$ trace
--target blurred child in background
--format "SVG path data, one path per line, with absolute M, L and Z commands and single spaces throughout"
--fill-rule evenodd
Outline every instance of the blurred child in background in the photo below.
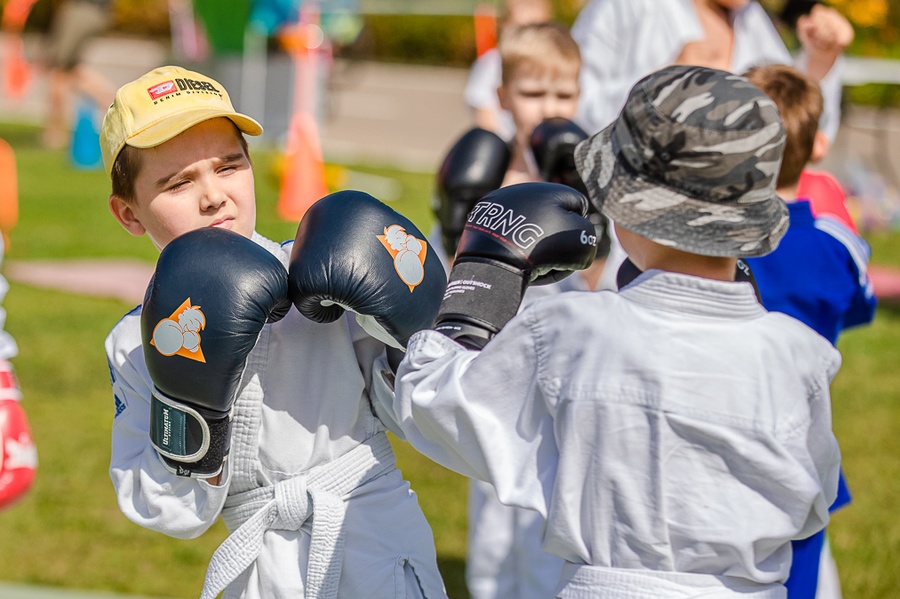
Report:
M 578 76 L 580 65 L 579 49 L 565 28 L 553 22 L 541 22 L 503 29 L 498 49 L 502 69 L 501 84 L 496 90 L 500 106 L 509 113 L 514 127 L 509 143 L 484 128 L 473 129 L 463 136 L 451 150 L 441 168 L 438 178 L 440 201 L 436 211 L 449 267 L 468 211 L 483 195 L 494 189 L 524 182 L 578 180 L 574 168 L 574 146 L 588 136 L 570 120 L 575 116 L 579 97 Z M 466 572 L 467 585 L 472 599 L 499 599 L 511 597 L 522 599 L 551 597 L 561 574 L 562 560 L 545 552 L 541 546 L 542 520 L 537 512 L 501 504 L 491 484 L 473 479 L 470 483 L 468 541 Z M 596 233 L 600 241 L 600 249 L 592 265 L 554 284 L 530 287 L 524 297 L 523 306 L 539 298 L 568 291 L 613 288 L 615 272 L 603 277 L 609 240 L 605 233 L 608 221 L 596 211 L 592 211 Z
M 835 345 L 843 329 L 870 323 L 874 316 L 876 300 L 867 272 L 869 246 L 840 218 L 828 213 L 816 215 L 813 209 L 816 199 L 797 193 L 801 175 L 809 162 L 817 160 L 827 151 L 827 139 L 818 127 L 823 101 L 819 86 L 809 77 L 792 67 L 784 65 L 768 65 L 751 69 L 745 76 L 775 101 L 784 122 L 786 133 L 785 153 L 777 181 L 777 194 L 786 201 L 790 216 L 790 225 L 779 246 L 769 255 L 748 259 L 759 288 L 763 304 L 769 310 L 788 314 L 805 323 Z M 839 584 L 823 530 L 810 538 L 794 542 L 791 573 L 787 583 L 789 599 L 840 598 Z M 838 497 L 830 509 L 834 511 L 849 503 L 850 497 L 842 474 Z M 824 551 L 823 587 L 817 596 L 820 558 Z
M 500 106 L 497 95 L 497 89 L 501 84 L 501 63 L 499 49 L 495 47 L 488 50 L 476 59 L 472 66 L 464 92 L 465 101 L 472 111 L 475 125 L 495 133 L 508 140 L 512 137 L 515 127 L 508 111 Z M 506 29 L 532 23 L 548 22 L 551 18 L 552 13 L 549 0 L 506 0 L 504 4 L 504 14 L 501 18 L 501 37 Z

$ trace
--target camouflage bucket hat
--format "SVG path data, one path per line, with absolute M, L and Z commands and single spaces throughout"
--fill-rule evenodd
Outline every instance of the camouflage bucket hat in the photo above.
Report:
M 601 132 L 579 144 L 575 151 L 576 165 L 592 203 L 616 224 L 658 243 L 692 253 L 711 256 L 747 257 L 767 254 L 777 246 L 789 223 L 786 205 L 774 192 L 786 135 L 777 108 L 767 96 L 741 76 L 704 67 L 671 66 L 649 75 L 634 86 L 618 119 Z

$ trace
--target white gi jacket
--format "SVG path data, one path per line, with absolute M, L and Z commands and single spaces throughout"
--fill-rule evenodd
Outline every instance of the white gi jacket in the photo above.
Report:
M 783 598 L 790 562 L 790 539 L 806 537 L 824 527 L 836 492 L 840 455 L 831 427 L 829 385 L 840 364 L 840 354 L 825 340 L 797 320 L 762 309 L 748 283 L 720 282 L 651 269 L 618 293 L 606 291 L 565 293 L 534 302 L 513 319 L 481 352 L 469 351 L 434 330 L 414 334 L 398 373 L 393 411 L 408 440 L 423 453 L 457 472 L 493 483 L 501 502 L 536 510 L 546 519 L 543 548 L 566 559 L 558 597 L 698 597 L 731 597 L 738 588 L 754 598 Z
M 502 64 L 499 51 L 496 47 L 488 50 L 476 59 L 471 67 L 463 94 L 466 104 L 473 110 L 484 109 L 497 111 L 499 129 L 496 133 L 506 141 L 512 140 L 515 135 L 515 125 L 511 113 L 501 107 L 497 90 L 502 85 Z
M 6 312 L 2 306 L 2 302 L 8 292 L 9 284 L 5 277 L 0 274 L 0 360 L 10 360 L 18 354 L 18 347 L 13 337 L 5 330 Z M 4 249 L 2 239 L 0 239 L 0 266 L 2 266 L 5 248 Z
M 672 63 L 678 56 L 686 43 L 704 38 L 704 31 L 697 17 L 693 0 L 592 0 L 583 7 L 570 32 L 581 49 L 582 63 L 578 122 L 589 133 L 596 133 L 614 120 L 618 116 L 633 85 L 646 75 Z M 754 66 L 765 64 L 793 64 L 804 72 L 806 57 L 802 51 L 796 58 L 791 56 L 764 9 L 754 0 L 733 14 L 734 42 L 730 71 L 739 74 Z M 824 98 L 824 109 L 819 128 L 833 141 L 837 133 L 840 120 L 841 81 L 839 60 L 820 84 Z
M 171 474 L 149 442 L 149 405 L 152 386 L 142 354 L 139 306 L 114 327 L 106 341 L 116 407 L 113 428 L 110 473 L 123 514 L 138 524 L 177 538 L 198 537 L 222 515 L 232 534 L 217 551 L 208 570 L 204 597 L 212 597 L 235 576 L 224 596 L 248 599 L 295 599 L 299 597 L 446 597 L 438 570 L 432 533 L 414 494 L 394 464 L 394 456 L 381 422 L 373 415 L 369 395 L 393 395 L 379 373 L 384 346 L 364 333 L 350 315 L 330 324 L 316 324 L 292 309 L 283 320 L 266 326 L 251 354 L 233 412 L 232 443 L 221 486 Z M 280 246 L 255 234 L 253 240 L 287 263 L 292 245 Z

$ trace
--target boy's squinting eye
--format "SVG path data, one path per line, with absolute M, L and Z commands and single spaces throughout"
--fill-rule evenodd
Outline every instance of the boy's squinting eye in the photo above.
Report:
M 188 181 L 186 180 L 179 180 L 175 181 L 167 187 L 167 191 L 176 192 L 182 189 L 187 185 Z
M 240 153 L 227 156 L 222 159 L 222 163 L 217 171 L 227 174 L 240 169 L 248 165 L 247 160 L 244 154 Z

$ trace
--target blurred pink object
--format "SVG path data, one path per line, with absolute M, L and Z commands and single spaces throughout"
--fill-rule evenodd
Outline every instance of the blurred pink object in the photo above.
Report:
M 797 199 L 808 199 L 811 204 L 812 211 L 815 216 L 830 215 L 840 220 L 857 234 L 858 230 L 851 216 L 846 203 L 846 195 L 843 188 L 836 178 L 827 172 L 804 169 L 801 175 L 797 191 Z

